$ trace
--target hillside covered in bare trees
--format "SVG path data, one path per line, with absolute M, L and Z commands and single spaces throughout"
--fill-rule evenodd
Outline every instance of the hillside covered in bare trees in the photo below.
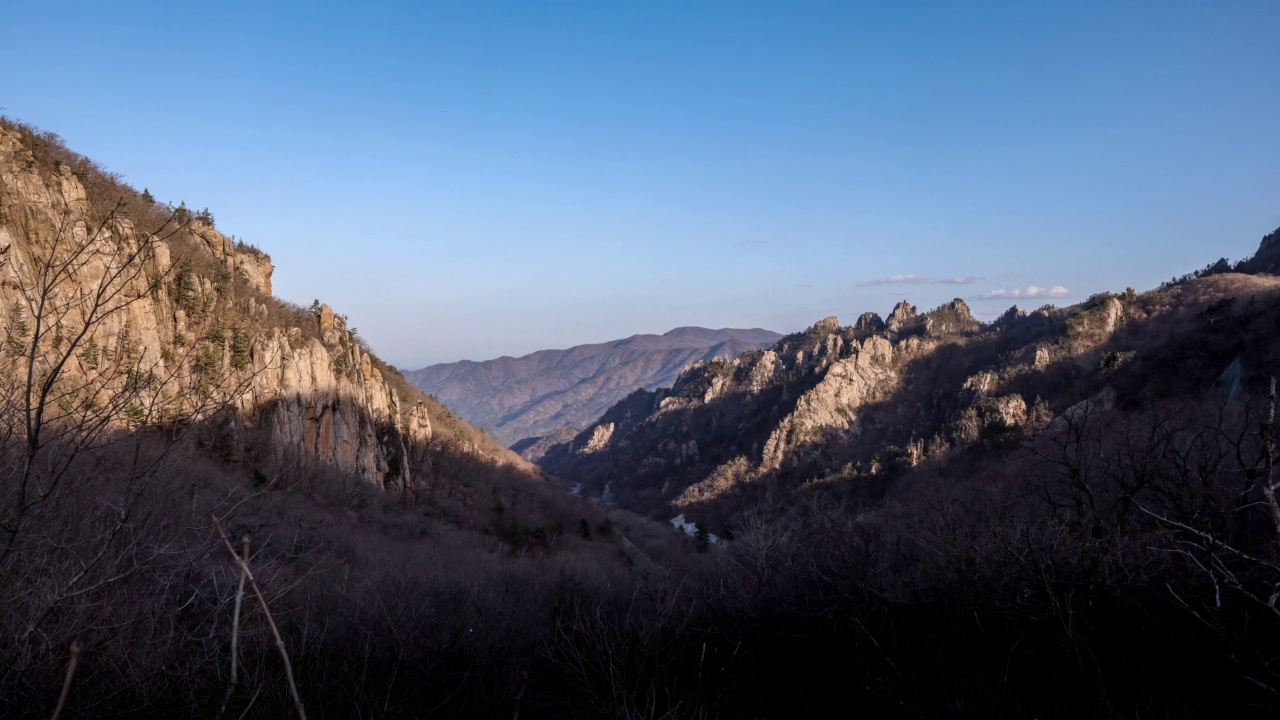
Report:
M 714 329 L 683 327 L 658 335 L 635 335 L 621 340 L 536 352 L 517 358 L 505 357 L 481 362 L 465 361 L 439 364 L 404 373 L 406 378 L 509 446 L 523 441 L 525 446 L 568 427 L 582 427 L 594 421 L 604 410 L 636 389 L 651 389 L 670 385 L 688 363 L 715 358 L 731 359 L 744 352 L 772 344 L 780 335 L 764 329 Z
M 1271 717 L 1280 706 L 1280 503 L 1276 502 L 1274 381 L 1280 362 L 1280 285 L 1274 272 L 1275 233 L 1248 262 L 1219 264 L 1144 293 L 1131 290 L 978 322 L 961 299 L 923 313 L 904 301 L 889 318 L 826 319 L 765 349 L 686 366 L 672 388 L 636 391 L 573 439 L 548 448 L 540 470 L 507 451 L 385 365 L 328 305 L 296 306 L 271 296 L 269 257 L 217 230 L 213 212 L 159 202 L 31 127 L 6 119 L 0 131 L 0 717 L 771 718 L 863 714 L 873 717 Z M 668 522 L 679 514 L 699 529 L 690 536 Z

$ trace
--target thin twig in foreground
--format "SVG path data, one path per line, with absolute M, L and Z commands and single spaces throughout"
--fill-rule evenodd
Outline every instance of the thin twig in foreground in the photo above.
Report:
M 82 643 L 78 640 L 72 642 L 70 649 L 70 658 L 62 690 L 59 699 L 52 716 L 52 720 L 58 720 L 65 707 L 73 683 L 74 677 L 83 648 Z
M 250 555 L 250 537 L 247 533 L 243 538 L 243 554 L 238 588 L 234 605 L 230 655 L 231 653 L 229 680 L 228 687 L 216 717 L 221 718 L 224 714 L 231 698 L 238 683 L 238 636 L 242 603 L 245 587 L 247 565 Z
M 265 599 L 253 575 L 246 562 L 236 552 L 216 516 L 211 516 L 212 522 L 224 544 L 241 569 L 256 597 L 263 611 L 282 658 L 284 665 L 291 695 L 300 720 L 306 720 L 305 709 L 295 681 L 290 660 L 283 640 Z

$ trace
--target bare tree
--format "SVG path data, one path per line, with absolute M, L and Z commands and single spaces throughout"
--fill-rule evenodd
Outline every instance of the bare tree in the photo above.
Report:
M 14 203 L 4 209 L 3 281 L 0 292 L 6 314 L 0 351 L 0 576 L 6 579 L 0 588 L 0 681 L 16 715 L 22 715 L 27 673 L 37 664 L 57 661 L 55 650 L 68 639 L 45 629 L 50 618 L 61 612 L 65 634 L 69 608 L 89 609 L 106 588 L 167 557 L 173 547 L 146 535 L 147 517 L 138 515 L 139 502 L 155 479 L 173 472 L 174 451 L 204 421 L 242 395 L 253 378 L 218 368 L 201 367 L 195 342 L 174 350 L 141 345 L 136 337 L 139 325 L 156 316 L 155 308 L 174 272 L 167 261 L 168 245 L 192 221 L 176 210 L 144 232 L 125 217 L 123 198 L 98 217 L 65 197 L 60 209 L 51 212 Z
M 1184 476 L 1199 478 L 1222 503 L 1219 512 L 1176 513 L 1167 503 L 1152 501 L 1141 503 L 1140 510 L 1167 530 L 1171 547 L 1203 572 L 1214 588 L 1213 608 L 1223 606 L 1222 590 L 1234 591 L 1280 618 L 1280 507 L 1274 475 L 1276 391 L 1276 380 L 1272 376 L 1263 418 L 1254 426 L 1250 406 L 1240 403 L 1229 413 L 1225 405 L 1216 424 L 1208 428 L 1215 451 L 1211 457 L 1219 462 L 1210 466 L 1203 461 L 1204 452 L 1170 452 L 1175 468 L 1185 468 Z

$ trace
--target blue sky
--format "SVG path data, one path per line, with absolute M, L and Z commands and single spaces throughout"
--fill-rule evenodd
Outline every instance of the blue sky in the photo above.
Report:
M 831 313 L 849 322 L 866 309 L 886 314 L 903 297 L 924 308 L 962 296 L 985 318 L 1010 305 L 1070 304 L 1100 290 L 1148 287 L 1219 258 L 1247 256 L 1280 219 L 1280 2 L 756 3 L 752 2 L 412 3 L 85 3 L 49 1 L 6 6 L 0 98 L 6 114 L 61 134 L 70 145 L 162 199 L 212 209 L 222 230 L 255 243 L 274 256 L 276 294 L 304 305 L 317 297 L 343 312 L 382 356 L 401 367 L 527 352 L 695 324 L 797 330 Z

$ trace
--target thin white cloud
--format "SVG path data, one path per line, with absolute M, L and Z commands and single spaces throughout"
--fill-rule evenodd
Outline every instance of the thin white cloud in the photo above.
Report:
M 857 283 L 861 286 L 873 286 L 915 284 L 941 284 L 956 285 L 973 284 L 983 278 L 979 276 L 956 276 L 945 278 L 938 278 L 913 274 L 898 274 Z
M 1001 289 L 990 290 L 975 297 L 979 299 L 1032 298 L 1058 298 L 1070 295 L 1069 289 L 1061 285 L 1057 285 L 1050 287 L 1032 286 L 1025 288 Z

